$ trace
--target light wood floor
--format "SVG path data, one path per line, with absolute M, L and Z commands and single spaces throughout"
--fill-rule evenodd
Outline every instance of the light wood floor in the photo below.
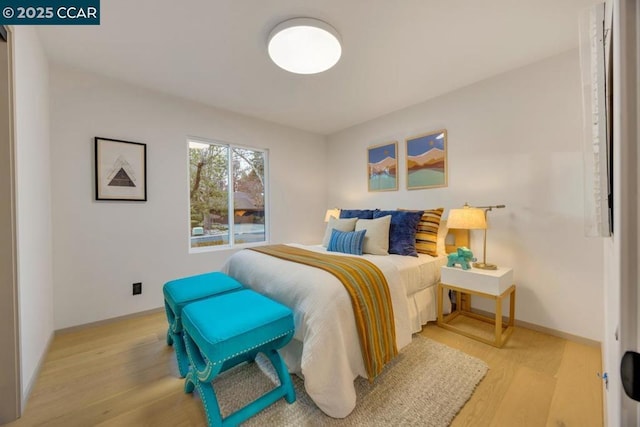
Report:
M 586 427 L 603 425 L 602 392 L 602 381 L 597 375 L 602 369 L 600 348 L 577 343 L 516 326 L 513 334 L 501 350 L 429 324 L 422 331 L 423 335 L 483 360 L 489 365 L 489 372 L 479 385 L 473 395 L 454 420 L 451 426 L 521 426 Z M 472 319 L 460 318 L 461 323 L 466 323 L 467 329 L 483 328 L 488 338 L 492 339 L 492 326 Z
M 143 316 L 57 335 L 52 344 L 22 418 L 7 425 L 13 427 L 42 425 L 55 426 L 204 426 L 204 413 L 199 400 L 183 393 L 183 380 L 179 379 L 172 349 L 165 344 L 166 321 L 163 312 Z M 603 426 L 601 382 L 597 376 L 601 365 L 600 348 L 591 347 L 518 327 L 504 349 L 496 349 L 429 324 L 423 330 L 423 335 L 484 360 L 491 368 L 470 400 L 454 420 L 453 426 Z

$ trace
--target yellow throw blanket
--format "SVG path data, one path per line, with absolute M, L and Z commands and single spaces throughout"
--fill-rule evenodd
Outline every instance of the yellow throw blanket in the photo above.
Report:
M 394 317 L 391 299 L 386 279 L 380 269 L 372 263 L 362 258 L 339 256 L 319 253 L 285 245 L 271 245 L 251 248 L 255 251 L 279 258 L 319 268 L 330 273 L 340 280 L 349 294 L 351 299 L 364 362 L 369 381 L 373 381 L 376 376 L 381 373 L 383 368 L 397 353 Z

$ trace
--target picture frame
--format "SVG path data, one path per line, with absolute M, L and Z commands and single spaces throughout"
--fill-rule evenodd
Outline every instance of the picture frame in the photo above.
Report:
M 447 137 L 446 128 L 431 132 L 415 136 L 406 139 L 406 159 L 407 189 L 409 190 L 445 187 L 448 185 Z
M 398 188 L 398 144 L 396 140 L 392 142 L 374 146 L 367 148 L 367 171 L 368 191 L 372 192 L 383 191 L 396 191 Z
M 100 137 L 94 137 L 95 181 L 95 200 L 126 201 L 147 201 L 146 144 Z

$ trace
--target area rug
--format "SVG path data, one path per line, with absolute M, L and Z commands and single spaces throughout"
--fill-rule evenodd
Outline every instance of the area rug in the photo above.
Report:
M 472 394 L 475 388 L 489 370 L 485 362 L 422 336 L 418 335 L 385 369 L 372 384 L 362 378 L 356 379 L 357 405 L 353 412 L 345 419 L 330 418 L 317 408 L 305 391 L 303 382 L 298 376 L 293 376 L 296 393 L 296 403 L 289 405 L 282 399 L 243 424 L 249 426 L 399 426 L 417 425 L 422 426 L 448 426 Z M 278 382 L 269 362 L 265 359 L 259 358 L 257 363 L 241 365 L 221 375 L 214 383 L 223 417 L 269 390 Z

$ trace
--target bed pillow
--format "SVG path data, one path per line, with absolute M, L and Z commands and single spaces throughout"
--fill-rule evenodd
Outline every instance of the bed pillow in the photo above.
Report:
M 332 230 L 334 229 L 345 232 L 354 231 L 357 218 L 338 219 L 334 217 L 330 217 L 326 229 L 322 244 L 323 247 L 328 247 L 329 242 L 331 237 Z
M 366 234 L 364 238 L 363 253 L 378 255 L 388 255 L 389 243 L 389 233 L 391 218 L 390 214 L 376 219 L 358 219 L 355 226 L 355 231 L 366 230 Z
M 334 229 L 333 228 L 327 250 L 333 252 L 338 252 L 355 255 L 363 255 L 363 247 L 366 230 L 348 232 L 344 232 Z
M 441 218 L 445 208 L 436 208 L 438 209 L 424 210 L 417 227 L 416 238 L 416 249 L 417 253 L 424 253 L 432 256 L 445 255 L 444 240 L 441 241 L 442 249 L 438 245 L 438 238 L 440 238 L 440 230 Z M 446 229 L 443 238 L 446 237 Z M 404 212 L 404 209 L 397 209 Z M 406 211 L 417 212 L 411 210 Z
M 346 209 L 342 209 L 340 212 L 340 218 L 350 218 L 369 219 L 374 219 L 374 213 L 379 210 L 375 209 L 376 210 L 368 210 Z
M 417 257 L 416 246 L 416 235 L 417 227 L 423 213 L 423 211 L 378 211 L 374 213 L 374 218 L 379 218 L 384 216 L 391 215 L 389 235 L 389 253 L 394 254 Z
M 438 257 L 438 234 L 440 227 L 441 217 L 444 210 L 442 207 L 437 209 L 427 210 L 424 211 L 418 224 L 416 236 L 416 252 Z

